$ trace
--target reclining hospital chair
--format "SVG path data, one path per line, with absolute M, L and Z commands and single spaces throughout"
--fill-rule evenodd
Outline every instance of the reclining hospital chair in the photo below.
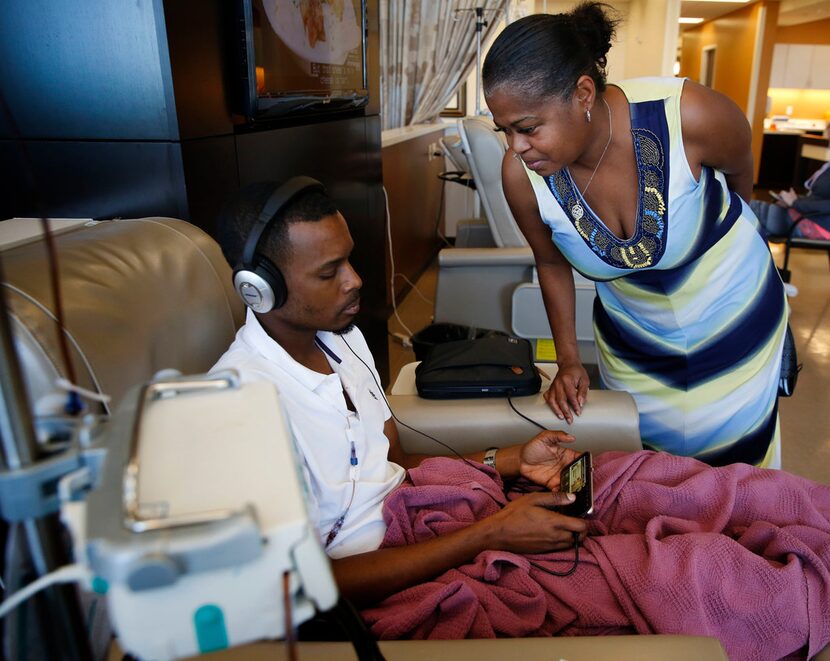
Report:
M 434 317 L 435 323 L 453 323 L 502 331 L 532 341 L 538 360 L 550 360 L 554 357 L 550 349 L 551 333 L 535 272 L 533 255 L 516 223 L 505 197 L 501 179 L 501 164 L 507 146 L 503 135 L 494 131 L 494 124 L 490 119 L 482 117 L 467 117 L 458 121 L 460 135 L 495 247 L 466 247 L 457 242 L 456 247 L 443 249 L 440 253 Z M 574 271 L 576 294 L 576 332 L 583 363 L 596 363 L 592 321 L 593 302 L 595 297 L 595 285 Z
M 475 180 L 472 174 L 468 158 L 464 152 L 461 136 L 457 134 L 447 133 L 438 140 L 446 160 L 452 169 L 438 175 L 443 181 L 462 185 L 472 191 L 476 189 Z M 493 235 L 487 221 L 479 217 L 480 211 L 480 197 L 474 194 L 475 206 L 474 213 L 475 217 L 462 219 L 457 222 L 456 227 L 455 245 L 459 247 L 495 247 Z
M 218 246 L 207 234 L 186 222 L 163 217 L 75 224 L 58 230 L 55 239 L 66 329 L 78 385 L 111 395 L 113 410 L 131 387 L 150 379 L 159 369 L 174 368 L 186 374 L 206 372 L 226 349 L 244 318 L 244 309 L 232 287 L 230 271 Z M 4 276 L 3 289 L 31 403 L 44 414 L 55 409 L 54 377 L 66 375 L 58 349 L 46 249 L 37 231 L 0 248 Z M 549 639 L 441 641 L 394 641 L 381 643 L 381 650 L 391 659 L 495 659 L 514 654 L 523 658 L 614 659 L 726 659 L 719 642 L 713 638 L 670 636 L 628 636 Z M 510 444 L 530 438 L 536 431 L 499 400 L 417 401 L 410 366 L 398 379 L 389 398 L 392 408 L 403 421 L 452 443 L 460 451 Z M 595 391 L 571 429 L 581 449 L 638 449 L 637 412 L 628 394 Z M 355 658 L 348 643 L 303 642 L 300 649 L 303 659 Z M 282 652 L 270 642 L 213 653 L 212 659 L 269 659 Z M 538 395 L 513 399 L 519 410 L 561 429 Z M 407 451 L 437 453 L 433 444 L 402 428 L 402 443 Z M 28 230 L 40 225 L 35 221 L 6 221 L 0 224 L 0 244 L 10 225 L 28 222 Z

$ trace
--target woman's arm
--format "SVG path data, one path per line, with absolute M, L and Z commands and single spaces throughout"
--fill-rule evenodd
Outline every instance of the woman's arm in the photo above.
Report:
M 830 199 L 822 198 L 812 195 L 797 198 L 790 206 L 807 218 L 813 215 L 823 215 L 830 214 Z
M 589 379 L 579 357 L 575 326 L 575 294 L 572 270 L 570 265 L 553 243 L 549 230 L 541 219 L 533 189 L 522 164 L 513 157 L 513 152 L 508 151 L 504 158 L 502 168 L 503 187 L 508 204 L 520 229 L 526 238 L 534 254 L 540 286 L 557 353 L 558 372 L 545 397 L 549 405 L 557 417 L 566 419 L 570 424 L 573 420 L 573 414 L 580 415 L 587 395 Z
M 826 200 L 830 200 L 830 163 L 823 165 L 817 172 L 817 176 L 813 175 L 815 178 L 812 184 L 810 195 Z
M 712 167 L 725 173 L 728 187 L 748 202 L 751 198 L 754 176 L 751 146 L 752 138 L 751 128 L 740 108 L 728 97 L 692 81 L 685 81 L 680 103 L 682 131 L 687 159 L 695 177 L 699 179 L 702 165 Z

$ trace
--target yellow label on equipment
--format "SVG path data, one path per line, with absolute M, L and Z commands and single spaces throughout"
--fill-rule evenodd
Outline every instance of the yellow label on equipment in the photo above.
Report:
M 553 339 L 536 339 L 536 351 L 535 360 L 542 362 L 551 361 L 556 361 L 556 351 Z

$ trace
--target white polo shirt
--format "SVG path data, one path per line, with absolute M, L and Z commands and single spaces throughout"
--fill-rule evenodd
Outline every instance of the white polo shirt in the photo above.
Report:
M 309 515 L 324 545 L 337 519 L 348 509 L 343 525 L 326 550 L 330 557 L 337 558 L 378 549 L 386 529 L 382 514 L 383 499 L 404 479 L 404 468 L 388 460 L 389 443 L 383 432 L 384 423 L 391 415 L 378 385 L 380 381 L 370 352 L 362 334 L 357 328 L 342 336 L 322 331 L 317 333 L 317 342 L 326 355 L 334 374 L 324 375 L 307 368 L 297 362 L 265 332 L 252 311 L 248 310 L 245 325 L 239 330 L 233 343 L 211 370 L 236 369 L 243 382 L 267 380 L 276 384 L 304 461 L 310 492 L 308 503 Z M 358 413 L 349 412 L 343 393 L 345 389 Z M 353 441 L 357 465 L 353 471 L 350 461 Z M 353 486 L 354 475 L 354 497 L 349 507 Z M 361 363 L 355 353 L 367 364 Z

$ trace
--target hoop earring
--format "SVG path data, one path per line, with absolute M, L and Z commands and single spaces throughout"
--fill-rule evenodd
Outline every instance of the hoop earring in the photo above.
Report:
M 589 109 L 585 109 L 587 110 L 585 111 L 587 123 L 591 123 L 591 114 Z

